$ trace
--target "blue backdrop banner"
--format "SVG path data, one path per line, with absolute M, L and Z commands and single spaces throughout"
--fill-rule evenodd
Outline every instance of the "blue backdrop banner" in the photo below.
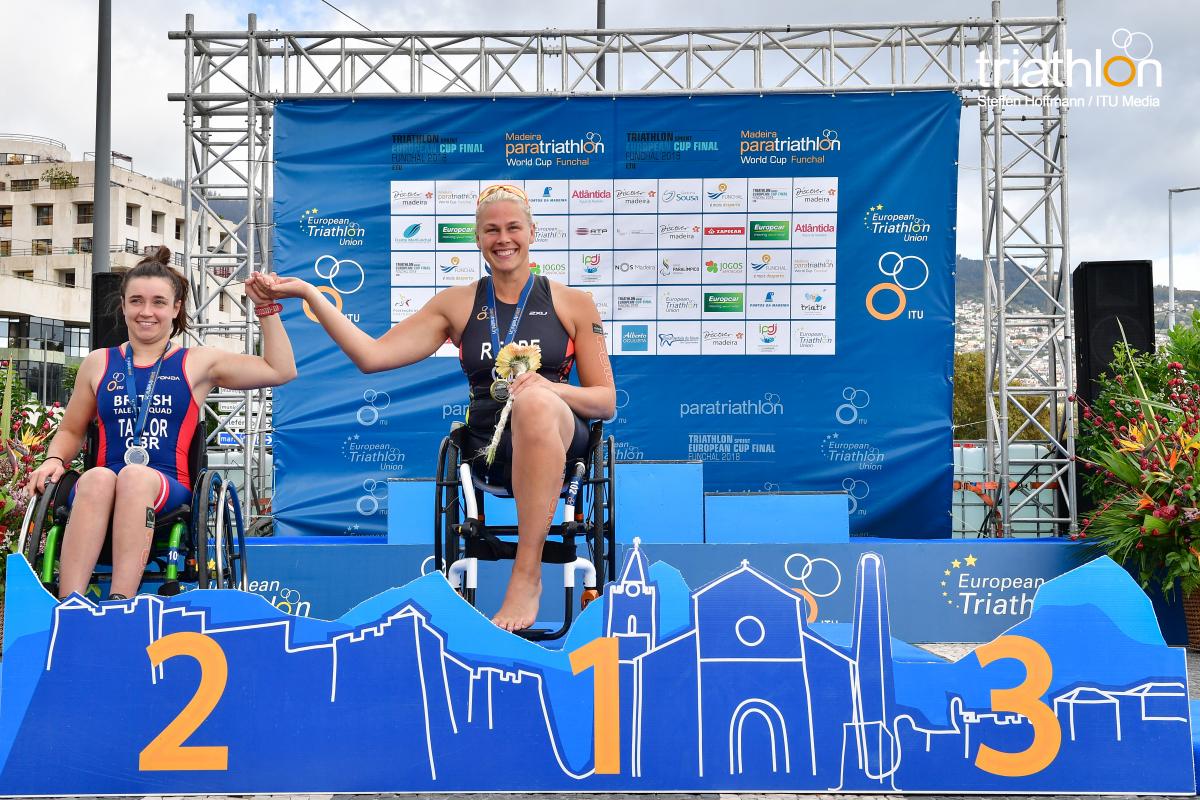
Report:
M 312 282 L 368 333 L 377 336 L 414 312 L 442 288 L 476 281 L 486 269 L 474 244 L 474 208 L 479 189 L 502 181 L 526 190 L 539 228 L 531 257 L 536 272 L 591 292 L 604 320 L 618 386 L 618 413 L 609 426 L 618 441 L 618 460 L 700 459 L 708 491 L 845 490 L 850 496 L 852 533 L 898 537 L 946 537 L 950 531 L 954 233 L 960 100 L 950 92 L 893 95 L 459 99 L 288 102 L 276 108 L 275 269 Z M 387 478 L 432 476 L 439 439 L 466 413 L 466 387 L 451 343 L 422 363 L 385 374 L 361 375 L 304 309 L 288 303 L 283 318 L 294 343 L 301 376 L 275 392 L 275 513 L 285 534 L 383 534 Z

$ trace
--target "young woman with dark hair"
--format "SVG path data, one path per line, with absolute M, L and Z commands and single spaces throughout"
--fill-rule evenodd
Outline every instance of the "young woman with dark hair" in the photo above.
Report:
M 63 544 L 58 588 L 60 598 L 85 591 L 99 555 L 111 517 L 113 569 L 110 599 L 122 599 L 137 593 L 148 557 L 156 515 L 173 510 L 190 498 L 195 477 L 189 474 L 188 453 L 193 436 L 204 436 L 201 408 L 212 388 L 247 389 L 281 385 L 296 375 L 291 345 L 277 314 L 282 307 L 255 290 L 254 280 L 246 285 L 262 330 L 263 356 L 235 354 L 209 347 L 186 348 L 170 341 L 187 330 L 187 280 L 170 266 L 171 250 L 161 246 L 123 276 L 119 303 L 127 328 L 126 344 L 91 352 L 80 365 L 73 394 L 44 462 L 31 474 L 26 487 L 38 493 L 60 478 L 83 444 L 89 423 L 96 422 L 100 431 L 95 466 L 81 475 L 72 492 L 74 511 L 69 520 Z

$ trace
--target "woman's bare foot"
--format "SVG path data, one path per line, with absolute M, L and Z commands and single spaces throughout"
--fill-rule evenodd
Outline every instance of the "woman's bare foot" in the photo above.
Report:
M 500 628 L 510 631 L 517 631 L 531 626 L 536 620 L 540 600 L 541 588 L 540 563 L 538 571 L 534 576 L 527 576 L 514 571 L 510 579 L 502 606 L 493 618 L 493 622 Z

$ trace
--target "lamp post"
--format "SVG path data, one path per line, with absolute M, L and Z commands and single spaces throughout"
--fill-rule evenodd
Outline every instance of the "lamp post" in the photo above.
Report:
M 1173 198 L 1175 194 L 1200 190 L 1200 186 L 1169 188 L 1168 193 L 1168 265 L 1168 330 L 1175 326 L 1176 319 L 1174 271 L 1173 262 Z

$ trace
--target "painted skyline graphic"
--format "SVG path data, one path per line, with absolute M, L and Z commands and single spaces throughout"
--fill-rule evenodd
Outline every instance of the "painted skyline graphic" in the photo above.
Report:
M 333 622 L 285 616 L 260 597 L 224 590 L 98 604 L 77 596 L 58 604 L 43 591 L 19 555 L 9 560 L 0 726 L 0 792 L 7 794 L 442 791 L 908 791 L 1193 793 L 1194 789 L 1184 652 L 1164 646 L 1145 595 L 1107 558 L 1092 562 L 1040 587 L 1030 619 L 955 664 L 893 657 L 884 563 L 871 552 L 856 567 L 853 623 L 846 629 L 811 623 L 805 599 L 744 562 L 694 591 L 670 565 L 655 563 L 636 545 L 627 551 L 617 581 L 579 617 L 561 650 L 550 650 L 499 630 L 458 597 L 438 573 L 372 598 Z

